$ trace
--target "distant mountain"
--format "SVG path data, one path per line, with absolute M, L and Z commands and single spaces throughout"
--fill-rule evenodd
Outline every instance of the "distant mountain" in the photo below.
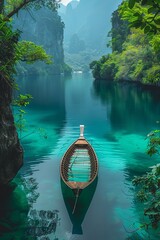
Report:
M 63 9 L 60 8 L 59 13 L 65 25 L 64 34 L 64 40 L 65 60 L 69 65 L 73 67 L 73 70 L 78 70 L 89 69 L 89 63 L 94 60 L 107 53 L 112 50 L 106 48 L 107 43 L 111 38 L 107 37 L 108 33 L 111 29 L 111 17 L 112 13 L 116 10 L 118 6 L 123 0 L 85 0 L 75 1 L 75 0 L 70 2 L 67 6 L 63 7 Z
M 65 25 L 65 44 L 69 43 L 70 39 L 71 39 L 72 35 L 77 34 L 80 39 L 84 41 L 87 47 L 93 49 L 97 49 L 101 51 L 106 51 L 107 35 L 111 27 L 111 23 L 110 21 L 112 12 L 114 11 L 121 2 L 121 0 L 113 0 L 115 1 L 109 0 L 80 0 L 80 2 L 76 1 L 71 1 L 66 7 L 66 11 L 61 14 L 62 20 L 64 21 Z

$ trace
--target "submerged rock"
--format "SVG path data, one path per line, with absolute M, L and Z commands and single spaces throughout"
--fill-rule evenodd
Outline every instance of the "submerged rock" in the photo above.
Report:
M 58 221 L 59 221 L 58 214 L 56 210 L 46 210 L 48 211 L 43 210 L 37 211 L 39 210 L 34 209 L 30 211 L 28 215 L 28 222 L 27 235 L 32 236 L 41 237 L 42 235 L 42 239 L 47 239 L 45 240 L 51 239 L 47 236 L 44 235 L 48 235 L 52 233 L 55 233 Z M 44 236 L 46 237 L 43 237 Z

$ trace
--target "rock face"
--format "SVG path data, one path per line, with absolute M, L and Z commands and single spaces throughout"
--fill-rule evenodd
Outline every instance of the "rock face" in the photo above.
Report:
M 36 44 L 42 46 L 49 55 L 53 56 L 53 64 L 49 65 L 40 62 L 32 64 L 33 65 L 20 64 L 17 72 L 20 74 L 22 73 L 31 74 L 40 74 L 46 72 L 54 74 L 59 74 L 63 72 L 64 62 L 63 39 L 64 24 L 61 20 L 61 18 L 56 11 L 54 12 L 46 8 L 38 10 L 33 10 L 32 15 L 28 12 L 23 10 L 19 13 L 18 17 L 15 17 L 14 26 L 15 29 L 19 29 L 22 33 L 21 34 L 21 39 L 34 42 Z
M 66 11 L 64 11 L 64 7 L 59 10 L 62 18 L 65 24 L 65 40 L 63 44 L 68 45 L 73 35 L 76 33 L 79 39 L 84 41 L 87 48 L 97 50 L 102 54 L 106 53 L 107 33 L 111 30 L 111 25 L 110 21 L 112 12 L 114 11 L 121 2 L 120 0 L 114 0 L 116 1 L 108 0 L 109 1 L 103 0 L 82 0 L 78 1 L 71 1 L 66 7 Z
M 12 93 L 12 89 L 10 85 L 1 77 L 0 78 L 0 130 L 0 186 L 7 184 L 10 180 L 12 180 L 19 170 L 23 163 L 23 151 L 20 145 L 17 134 L 11 109 L 10 108 L 11 99 Z
M 73 69 L 73 71 L 78 71 L 89 72 L 89 64 L 93 61 L 100 58 L 101 56 L 111 52 L 111 48 L 107 48 L 106 45 L 110 40 L 111 38 L 106 36 L 111 28 L 111 23 L 110 21 L 112 12 L 117 8 L 118 4 L 122 1 L 118 0 L 83 0 L 77 1 L 73 0 L 66 6 L 61 5 L 60 9 L 58 10 L 61 17 L 64 22 L 65 26 L 64 33 L 64 41 L 65 59 L 66 63 L 70 65 Z
M 14 123 L 14 118 L 10 106 L 12 99 L 12 85 L 13 81 L 12 76 L 15 72 L 14 68 L 15 64 L 15 45 L 18 40 L 18 36 L 16 32 L 14 33 L 9 25 L 2 23 L 2 27 L 1 32 L 3 32 L 3 36 L 9 36 L 0 39 L 0 99 L 0 186 L 5 185 L 14 178 L 23 163 L 23 150 L 20 144 Z M 32 18 L 28 12 L 21 11 L 21 16 L 17 20 L 14 28 L 22 31 L 21 38 L 27 40 L 35 42 L 36 44 L 44 46 L 47 53 L 54 56 L 54 65 L 49 66 L 47 69 L 46 65 L 42 65 L 42 63 L 36 63 L 35 65 L 26 67 L 26 65 L 19 66 L 20 71 L 26 73 L 38 73 L 39 70 L 46 72 L 46 68 L 49 72 L 59 74 L 63 69 L 64 64 L 63 43 L 63 24 L 60 18 L 56 12 L 52 12 L 46 9 L 43 9 L 39 11 L 35 11 Z

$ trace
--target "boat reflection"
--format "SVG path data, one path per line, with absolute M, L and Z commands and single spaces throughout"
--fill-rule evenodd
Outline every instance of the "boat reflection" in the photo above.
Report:
M 82 226 L 81 226 L 86 214 L 91 202 L 95 192 L 98 180 L 98 177 L 96 177 L 96 179 L 86 188 L 81 192 L 78 198 L 74 212 L 73 214 L 73 210 L 75 205 L 76 197 L 73 191 L 61 180 L 61 186 L 63 198 L 69 215 L 71 221 L 73 225 L 72 234 L 83 234 Z

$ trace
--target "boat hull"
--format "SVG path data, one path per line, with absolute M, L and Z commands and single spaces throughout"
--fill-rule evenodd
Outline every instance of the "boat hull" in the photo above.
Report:
M 87 141 L 83 138 L 79 138 L 70 146 L 64 155 L 61 161 L 60 169 L 61 177 L 64 183 L 71 189 L 72 189 L 76 196 L 76 194 L 77 194 L 87 187 L 94 181 L 97 176 L 98 172 L 98 161 L 95 152 L 89 142 Z

